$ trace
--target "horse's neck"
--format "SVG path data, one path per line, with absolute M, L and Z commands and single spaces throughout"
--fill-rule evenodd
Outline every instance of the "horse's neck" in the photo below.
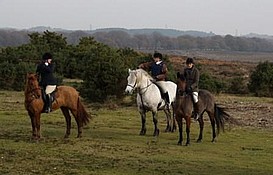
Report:
M 148 77 L 143 76 L 141 81 L 139 85 L 140 90 L 142 88 L 148 87 L 146 86 L 150 85 L 148 84 L 152 82 L 147 78 Z
M 25 100 L 26 102 L 30 102 L 34 100 L 35 99 L 41 99 L 42 96 L 40 87 L 34 87 L 36 88 L 32 87 L 27 87 L 26 91 L 25 92 Z
M 187 103 L 185 102 L 189 103 L 188 102 L 192 103 L 192 96 L 189 94 L 185 94 L 187 95 L 178 95 L 176 101 L 180 102 L 181 103 Z

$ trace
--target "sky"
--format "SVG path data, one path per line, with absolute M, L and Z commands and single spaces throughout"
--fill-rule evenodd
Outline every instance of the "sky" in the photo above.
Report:
M 252 33 L 273 35 L 273 24 L 272 20 L 273 14 L 273 0 L 0 0 L 0 28 L 9 28 L 26 29 L 38 26 L 44 26 L 54 28 L 60 28 L 72 30 L 93 30 L 101 28 L 115 28 L 113 27 L 132 29 L 155 28 L 166 29 L 175 29 L 183 31 L 192 30 L 208 32 L 212 32 L 219 35 L 225 35 L 230 34 L 236 36 Z

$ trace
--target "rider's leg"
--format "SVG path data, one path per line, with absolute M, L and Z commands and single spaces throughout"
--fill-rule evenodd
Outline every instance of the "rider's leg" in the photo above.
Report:
M 46 101 L 45 112 L 48 113 L 52 111 L 52 103 L 51 96 L 50 94 L 56 89 L 56 85 L 50 85 L 46 86 L 46 91 L 45 89 L 46 97 Z
M 156 81 L 158 82 L 154 82 L 160 87 L 160 90 L 162 94 L 163 98 L 168 106 L 170 105 L 170 99 L 169 94 L 167 90 L 167 88 L 166 88 L 164 83 L 166 82 L 164 81 Z
M 199 110 L 199 105 L 198 100 L 199 102 L 198 97 L 198 92 L 192 92 L 193 97 L 193 101 L 194 113 L 194 119 L 197 120 L 198 120 L 200 115 L 199 112 L 200 108 Z

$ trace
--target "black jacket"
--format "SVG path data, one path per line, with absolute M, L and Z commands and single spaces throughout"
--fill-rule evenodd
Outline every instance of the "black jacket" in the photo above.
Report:
M 57 83 L 56 79 L 53 74 L 54 70 L 54 66 L 53 64 L 49 64 L 47 65 L 43 62 L 41 63 L 37 66 L 36 73 L 40 75 L 40 80 L 39 85 L 44 87 L 48 85 L 56 85 Z
M 186 79 L 187 84 L 187 88 L 189 88 L 194 92 L 198 92 L 199 90 L 198 86 L 199 80 L 199 70 L 194 66 L 191 68 L 185 68 L 184 71 L 184 75 Z

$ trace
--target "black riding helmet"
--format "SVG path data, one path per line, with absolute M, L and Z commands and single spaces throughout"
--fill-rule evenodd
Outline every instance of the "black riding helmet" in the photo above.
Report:
M 43 61 L 44 60 L 52 59 L 53 58 L 52 54 L 48 53 L 45 53 L 42 57 Z
M 193 58 L 188 57 L 186 61 L 186 64 L 190 64 L 190 63 L 194 64 L 194 62 Z
M 155 52 L 153 56 L 153 58 L 160 58 L 161 61 L 162 59 L 162 54 L 157 52 Z

